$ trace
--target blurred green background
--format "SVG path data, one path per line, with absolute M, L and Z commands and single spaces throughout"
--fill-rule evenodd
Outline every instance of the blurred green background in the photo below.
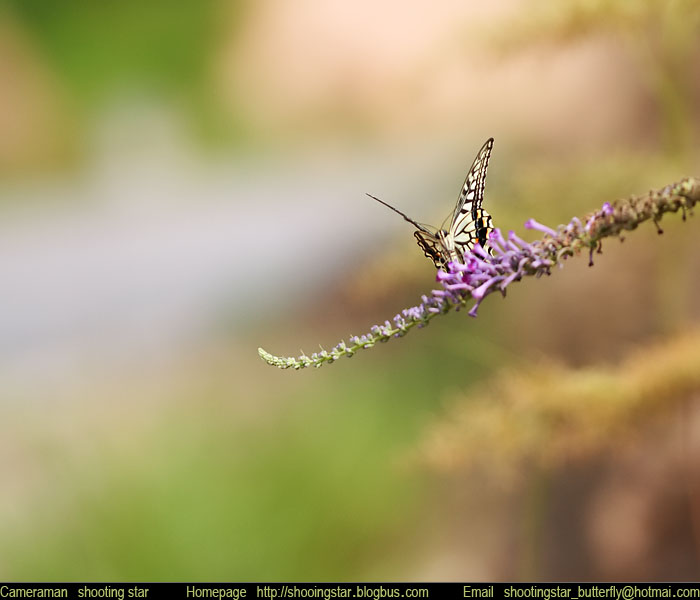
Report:
M 320 1 L 60 3 L 12 0 L 0 7 L 0 428 L 0 580 L 602 580 L 700 579 L 700 309 L 700 246 L 696 218 L 663 220 L 663 237 L 650 225 L 606 245 L 592 269 L 584 256 L 544 280 L 512 287 L 505 302 L 490 297 L 474 321 L 461 312 L 434 320 L 428 328 L 318 371 L 282 372 L 267 366 L 257 356 L 258 345 L 279 354 L 311 353 L 392 317 L 434 287 L 434 269 L 415 245 L 409 225 L 363 195 L 373 193 L 421 221 L 438 224 L 451 209 L 467 168 L 486 137 L 496 137 L 485 200 L 497 226 L 518 231 L 530 216 L 553 227 L 616 199 L 700 173 L 700 2 L 594 0 L 417 3 Z

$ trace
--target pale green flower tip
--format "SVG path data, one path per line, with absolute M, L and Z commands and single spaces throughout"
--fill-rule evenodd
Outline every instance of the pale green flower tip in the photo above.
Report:
M 287 368 L 292 365 L 288 364 L 284 359 L 281 359 L 269 353 L 262 348 L 258 347 L 258 353 L 262 360 L 263 360 L 268 364 L 282 368 Z

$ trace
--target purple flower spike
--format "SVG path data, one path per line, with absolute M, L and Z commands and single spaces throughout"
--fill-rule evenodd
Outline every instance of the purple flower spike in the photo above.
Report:
M 526 242 L 516 235 L 514 231 L 510 230 L 508 236 L 508 240 L 516 245 L 521 249 L 530 249 L 530 244 Z
M 472 249 L 472 254 L 485 259 L 490 257 L 490 254 L 477 242 L 473 248 Z M 467 257 L 466 253 L 465 255 L 465 259 Z
M 596 221 L 596 215 L 592 215 L 588 220 L 586 224 L 584 229 L 586 233 L 590 234 L 593 227 Z
M 480 303 L 481 302 L 476 302 L 467 314 L 471 317 L 475 318 L 478 316 L 477 313 Z
M 489 235 L 489 245 L 495 255 L 502 256 L 506 251 L 505 245 L 506 247 L 505 241 L 500 233 L 500 230 L 496 228 Z
M 575 235 L 577 231 L 579 231 L 582 227 L 581 221 L 575 216 L 565 228 L 565 230 L 567 233 Z
M 501 290 L 505 290 L 508 285 L 521 277 L 521 275 L 518 271 L 514 271 L 504 279 L 501 281 L 500 286 L 499 286 Z
M 438 270 L 436 276 L 436 281 L 440 282 L 444 280 L 450 279 L 453 276 L 449 273 L 441 270 Z
M 472 297 L 478 300 L 483 299 L 486 295 L 489 289 L 496 283 L 502 279 L 502 277 L 490 279 L 480 286 L 472 290 L 471 293 Z
M 299 357 L 277 357 L 259 348 L 259 356 L 269 364 L 283 369 L 292 368 L 296 370 L 311 366 L 318 367 L 335 361 L 342 356 L 351 357 L 360 349 L 373 347 L 378 341 L 385 342 L 395 337 L 401 337 L 414 327 L 423 328 L 434 317 L 474 302 L 467 314 L 475 318 L 482 302 L 491 293 L 500 292 L 504 295 L 508 286 L 527 277 L 537 278 L 551 274 L 554 266 L 562 267 L 565 259 L 585 251 L 593 252 L 605 237 L 619 236 L 646 221 L 658 221 L 664 213 L 682 212 L 684 216 L 700 201 L 700 179 L 689 178 L 641 197 L 634 197 L 614 204 L 606 203 L 597 211 L 582 220 L 575 217 L 567 224 L 556 231 L 530 218 L 525 224 L 526 229 L 535 229 L 546 235 L 543 239 L 528 244 L 511 231 L 505 239 L 497 228 L 489 236 L 489 244 L 494 254 L 489 254 L 478 244 L 465 254 L 462 261 L 449 263 L 445 270 L 437 270 L 436 280 L 440 287 L 429 295 L 423 295 L 420 304 L 403 310 L 390 321 L 371 327 L 370 332 L 361 336 L 350 336 L 348 344 L 341 342 L 329 352 L 322 350 L 309 356 L 302 353 Z
M 499 228 L 494 228 L 489 236 L 490 240 L 494 240 L 498 242 L 502 246 L 505 248 L 507 244 L 506 241 Z
M 553 238 L 557 237 L 557 232 L 550 228 L 546 226 L 541 224 L 535 220 L 531 218 L 526 221 L 524 225 L 525 229 L 531 229 L 538 230 L 548 235 Z

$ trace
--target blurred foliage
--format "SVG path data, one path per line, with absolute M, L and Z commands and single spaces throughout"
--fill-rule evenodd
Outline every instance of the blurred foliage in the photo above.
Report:
M 242 123 L 225 123 L 212 80 L 212 61 L 225 35 L 234 34 L 243 22 L 246 4 L 243 0 L 227 3 L 216 0 L 190 0 L 174 3 L 159 0 L 147 3 L 132 0 L 116 3 L 87 3 L 76 0 L 63 1 L 59 7 L 36 0 L 9 0 L 7 4 L 13 17 L 29 34 L 67 91 L 81 118 L 118 99 L 132 95 L 154 97 L 188 111 L 198 126 L 200 132 L 215 140 L 218 136 L 236 133 Z
M 335 579 L 358 577 L 374 568 L 383 551 L 403 535 L 402 526 L 414 515 L 421 498 L 419 480 L 396 468 L 397 439 L 405 428 L 383 409 L 373 411 L 366 402 L 337 397 L 324 405 L 306 403 L 296 394 L 285 395 L 286 405 L 260 422 L 241 419 L 240 405 L 252 399 L 229 397 L 230 390 L 220 390 L 218 398 L 207 397 L 206 390 L 195 390 L 182 396 L 182 403 L 164 408 L 159 416 L 141 413 L 129 402 L 131 415 L 109 415 L 110 425 L 90 419 L 64 439 L 59 428 L 23 428 L 26 414 L 16 420 L 18 439 L 11 441 L 27 471 L 38 476 L 31 499 L 20 511 L 4 511 L 0 547 L 2 579 L 174 580 Z
M 362 361 L 364 376 L 357 378 L 357 368 L 296 378 L 273 372 L 255 357 L 240 370 L 232 372 L 230 352 L 220 360 L 210 357 L 192 373 L 191 366 L 157 392 L 128 383 L 100 392 L 100 397 L 72 397 L 68 411 L 60 399 L 38 412 L 35 405 L 22 403 L 2 413 L 10 434 L 2 440 L 15 468 L 6 471 L 6 509 L 0 512 L 0 575 L 3 579 L 192 580 L 306 579 L 323 580 L 406 577 L 406 564 L 419 549 L 406 542 L 423 532 L 422 517 L 430 490 L 421 474 L 406 466 L 405 456 L 420 434 L 427 414 L 435 410 L 436 388 L 454 386 L 466 376 L 478 381 L 487 371 L 481 367 L 492 355 L 479 344 L 465 346 L 462 328 L 436 329 L 417 345 L 408 344 L 402 355 Z M 443 357 L 445 349 L 464 366 L 458 371 Z M 396 376 L 396 364 L 401 363 L 401 377 Z
M 666 153 L 682 155 L 693 148 L 693 109 L 696 104 L 693 95 L 695 82 L 693 76 L 697 71 L 697 52 L 700 47 L 700 4 L 695 0 L 653 0 L 642 2 L 623 0 L 570 0 L 566 2 L 554 3 L 537 0 L 526 17 L 500 30 L 497 37 L 502 48 L 515 49 L 525 45 L 540 44 L 547 41 L 559 44 L 563 42 L 598 34 L 611 34 L 624 43 L 640 67 L 637 71 L 644 80 L 653 96 L 660 115 L 661 135 Z
M 34 33 L 38 44 L 45 50 L 45 55 L 74 93 L 74 97 L 87 105 L 110 98 L 112 94 L 120 92 L 125 85 L 140 85 L 165 93 L 187 93 L 202 82 L 208 57 L 215 41 L 213 33 L 215 4 L 212 0 L 172 3 L 161 1 L 145 3 L 133 0 L 117 3 L 87 3 L 75 0 L 62 3 L 60 7 L 33 0 L 10 0 L 9 4 L 25 26 Z
M 643 422 L 652 420 L 661 412 L 667 412 L 687 401 L 700 391 L 700 334 L 696 330 L 640 351 L 616 367 L 599 367 L 576 370 L 564 367 L 550 360 L 515 370 L 507 369 L 463 398 L 454 399 L 449 415 L 434 426 L 423 448 L 425 460 L 438 469 L 474 468 L 507 481 L 520 479 L 529 470 L 522 470 L 526 465 L 547 469 L 560 467 L 574 460 L 580 460 L 616 447 L 627 437 L 635 436 Z M 601 330 L 601 341 L 606 334 Z

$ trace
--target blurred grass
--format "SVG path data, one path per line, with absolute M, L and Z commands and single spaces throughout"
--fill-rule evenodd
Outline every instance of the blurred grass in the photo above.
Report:
M 565 367 L 551 358 L 532 361 L 518 368 L 506 367 L 482 384 L 449 396 L 450 408 L 428 428 L 423 442 L 414 454 L 415 460 L 441 476 L 445 526 L 454 527 L 456 540 L 474 531 L 486 540 L 496 580 L 579 580 L 586 577 L 636 581 L 645 576 L 661 580 L 693 580 L 697 577 L 700 546 L 700 481 L 697 477 L 699 416 L 698 406 L 700 334 L 694 329 L 641 345 L 618 362 L 603 361 L 585 369 Z M 470 542 L 462 542 L 453 550 L 467 558 L 476 549 Z M 490 525 L 482 531 L 484 514 Z
M 513 479 L 524 474 L 523 465 L 533 463 L 543 469 L 559 468 L 568 462 L 617 446 L 641 430 L 641 421 L 652 420 L 660 412 L 668 412 L 692 398 L 700 389 L 700 374 L 696 368 L 700 361 L 700 333 L 687 332 L 638 352 L 618 366 L 571 370 L 551 362 L 529 365 L 526 370 L 512 370 L 500 374 L 486 386 L 476 390 L 473 396 L 454 401 L 449 417 L 433 428 L 429 439 L 424 446 L 426 459 L 438 468 L 480 468 L 488 470 L 491 475 Z

